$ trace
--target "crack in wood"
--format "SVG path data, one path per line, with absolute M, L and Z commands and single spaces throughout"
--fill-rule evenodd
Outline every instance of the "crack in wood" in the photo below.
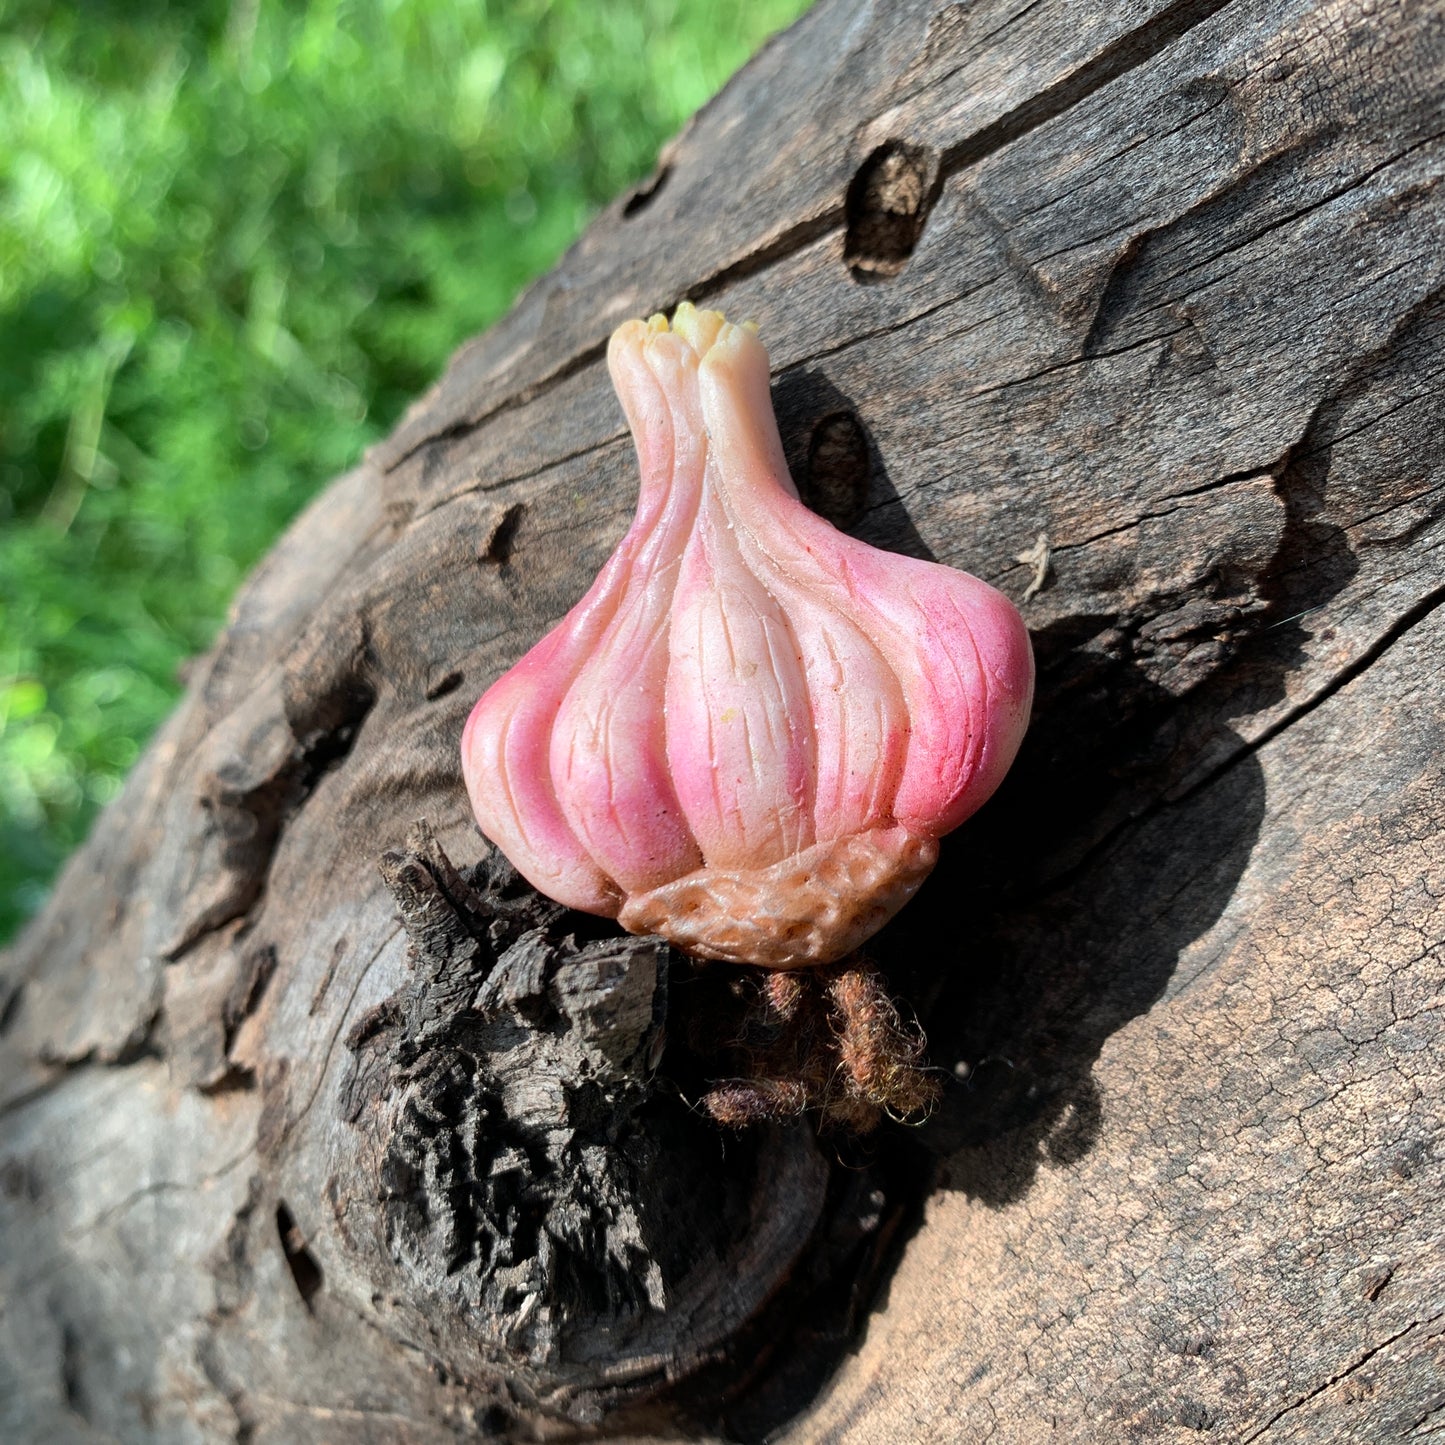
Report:
M 1227 7 L 1233 0 L 1178 0 L 1140 26 L 1119 37 L 1089 61 L 966 140 L 943 150 L 941 169 L 946 178 L 974 165 L 1030 132 L 1055 119 L 1132 70 L 1148 63 L 1168 46 Z
M 1369 647 L 1347 665 L 1338 670 L 1304 701 L 1284 714 L 1256 737 L 1236 750 L 1179 796 L 1181 801 L 1194 796 L 1206 789 L 1244 760 L 1264 748 L 1360 677 L 1392 648 L 1423 622 L 1445 602 L 1445 583 L 1422 597 L 1411 607 Z
M 1385 1350 L 1419 1330 L 1428 1328 L 1445 1318 L 1445 1313 L 1438 1313 L 1421 1320 L 1416 1320 L 1360 1354 L 1352 1362 L 1307 1393 L 1300 1396 L 1279 1410 L 1257 1429 L 1241 1438 L 1241 1445 L 1249 1445 L 1265 1436 L 1284 1417 L 1300 1409 L 1358 1371 Z

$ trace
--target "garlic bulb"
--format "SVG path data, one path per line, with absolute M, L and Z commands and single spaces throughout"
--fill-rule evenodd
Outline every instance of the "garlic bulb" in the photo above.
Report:
M 462 737 L 463 770 L 480 828 L 539 890 L 572 907 L 614 918 L 632 932 L 658 934 L 697 956 L 782 967 L 834 961 L 866 939 L 912 896 L 937 859 L 937 841 L 987 799 L 1013 760 L 1028 718 L 1034 669 L 1026 631 L 1012 603 L 979 579 L 940 565 L 882 552 L 841 533 L 801 503 L 786 468 L 770 401 L 768 357 L 753 328 L 683 303 L 672 319 L 627 322 L 612 336 L 607 360 L 640 456 L 641 492 L 633 525 L 578 606 L 478 701 Z

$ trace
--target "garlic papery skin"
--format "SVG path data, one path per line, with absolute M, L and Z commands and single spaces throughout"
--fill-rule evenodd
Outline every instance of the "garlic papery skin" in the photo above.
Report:
M 858 946 L 910 899 L 937 860 L 938 841 L 988 798 L 1012 762 L 1027 724 L 1033 688 L 1033 660 L 1023 620 L 1005 596 L 975 577 L 944 566 L 880 551 L 842 533 L 801 503 L 787 470 L 771 406 L 768 356 L 754 330 L 684 303 L 673 317 L 625 323 L 610 339 L 608 365 L 637 447 L 642 482 L 634 522 L 584 598 L 541 642 L 481 697 L 462 738 L 463 771 L 480 828 L 538 890 L 571 907 L 615 918 L 631 932 L 658 934 L 694 955 L 781 968 L 834 961 Z

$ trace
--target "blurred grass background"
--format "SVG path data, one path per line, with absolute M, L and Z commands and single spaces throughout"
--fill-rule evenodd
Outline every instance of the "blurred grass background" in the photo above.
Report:
M 85 4 L 0 0 L 0 942 L 40 903 L 50 880 L 177 696 L 179 663 L 209 645 L 238 581 L 312 492 L 385 432 L 461 341 L 497 318 L 527 281 L 550 266 L 599 206 L 651 170 L 659 147 L 765 39 L 806 9 L 805 0 L 422 0 L 187 0 L 91 0 Z

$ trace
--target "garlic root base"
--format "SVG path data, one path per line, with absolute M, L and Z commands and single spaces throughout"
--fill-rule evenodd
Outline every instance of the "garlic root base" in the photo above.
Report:
M 889 920 L 911 898 L 937 862 L 938 840 L 897 825 L 872 829 L 813 846 L 770 867 L 750 871 L 703 867 L 653 890 L 629 898 L 617 920 L 629 932 L 658 935 L 694 957 L 786 969 L 834 962 L 851 952 Z

